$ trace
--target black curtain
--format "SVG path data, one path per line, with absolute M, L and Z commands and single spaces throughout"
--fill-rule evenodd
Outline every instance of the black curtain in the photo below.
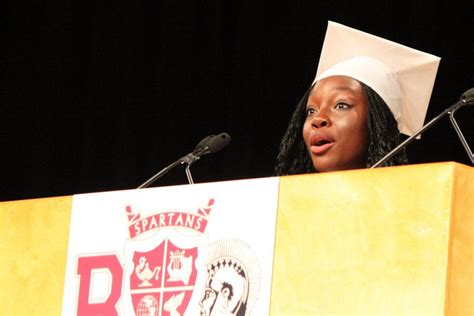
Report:
M 474 5 L 469 1 L 341 1 L 327 0 L 280 3 L 256 1 L 182 1 L 139 0 L 119 2 L 50 0 L 27 3 L 9 1 L 1 6 L 3 36 L 1 54 L 1 148 L 2 152 L 0 200 L 13 200 L 135 188 L 161 169 L 193 149 L 206 135 L 227 132 L 232 136 L 232 144 L 220 152 L 206 157 L 192 166 L 191 170 L 196 183 L 272 176 L 278 146 L 294 107 L 313 80 L 328 20 L 338 22 L 438 56 L 442 58 L 427 116 L 426 122 L 457 101 L 463 92 L 474 86 Z M 411 163 L 453 161 L 470 165 L 470 160 L 446 117 L 407 148 Z M 469 143 L 474 147 L 474 109 L 458 110 L 458 121 Z M 179 166 L 157 181 L 153 186 L 187 184 L 184 168 Z

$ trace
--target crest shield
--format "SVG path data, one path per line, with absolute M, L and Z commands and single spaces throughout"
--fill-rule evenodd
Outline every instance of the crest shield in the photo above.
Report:
M 196 261 L 198 258 L 198 244 L 185 246 L 172 242 L 167 235 L 157 246 L 148 251 L 142 251 L 134 250 L 129 261 L 127 275 L 129 285 L 130 297 L 133 310 L 137 316 L 147 315 L 154 316 L 170 315 L 175 316 L 184 314 L 190 302 L 195 286 L 198 275 L 198 271 L 196 268 Z

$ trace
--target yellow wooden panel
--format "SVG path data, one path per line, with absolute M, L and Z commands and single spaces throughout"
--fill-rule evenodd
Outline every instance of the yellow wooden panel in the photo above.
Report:
M 453 195 L 453 211 L 450 243 L 449 264 L 446 294 L 446 315 L 474 315 L 474 169 L 466 166 L 457 165 L 455 171 L 455 183 Z
M 448 254 L 448 248 L 453 182 L 454 163 L 440 163 L 376 169 L 284 177 L 280 179 L 280 187 L 272 289 L 270 310 L 272 315 L 444 315 Z
M 0 310 L 0 315 L 61 315 L 63 291 L 72 200 L 71 196 L 62 197 L 26 200 L 0 203 Z

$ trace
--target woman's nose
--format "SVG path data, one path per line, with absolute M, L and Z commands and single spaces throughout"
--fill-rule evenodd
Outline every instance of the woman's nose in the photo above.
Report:
M 327 127 L 330 125 L 330 121 L 328 116 L 322 112 L 318 112 L 318 113 L 313 119 L 311 123 L 314 128 L 320 128 Z

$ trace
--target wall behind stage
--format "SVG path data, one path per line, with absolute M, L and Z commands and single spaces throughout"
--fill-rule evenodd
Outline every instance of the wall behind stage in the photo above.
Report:
M 474 43 L 472 39 L 474 6 L 472 2 L 447 0 L 402 2 L 344 1 L 322 0 L 300 4 L 293 1 L 283 4 L 248 1 L 168 1 L 150 0 L 118 2 L 52 0 L 25 4 L 14 0 L 2 6 L 2 28 L 8 32 L 2 37 L 1 64 L 1 175 L 0 200 L 11 200 L 135 188 L 161 169 L 193 149 L 204 136 L 225 131 L 232 135 L 232 144 L 221 152 L 206 157 L 191 167 L 195 183 L 271 176 L 279 144 L 295 105 L 313 80 L 328 20 L 332 20 L 442 57 L 426 122 L 457 101 L 463 92 L 474 86 Z M 471 163 L 446 117 L 432 128 L 418 141 L 409 145 L 408 154 L 412 163 L 447 161 Z M 457 117 L 468 141 L 474 147 L 473 108 L 459 110 Z M 154 186 L 187 184 L 184 168 L 180 166 L 156 182 Z

